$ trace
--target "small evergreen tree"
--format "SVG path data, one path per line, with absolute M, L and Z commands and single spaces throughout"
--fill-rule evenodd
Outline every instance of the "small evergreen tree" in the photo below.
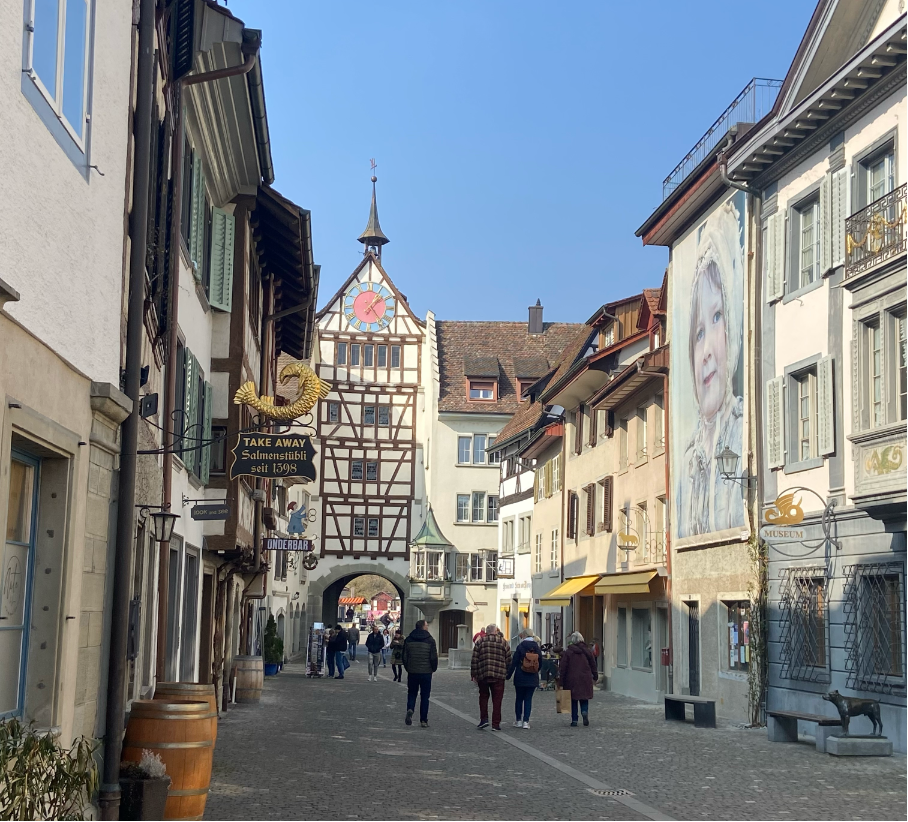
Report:
M 264 634 L 263 650 L 264 660 L 266 663 L 279 664 L 283 662 L 284 651 L 282 639 L 277 634 L 277 629 L 276 622 L 272 613 L 268 618 Z

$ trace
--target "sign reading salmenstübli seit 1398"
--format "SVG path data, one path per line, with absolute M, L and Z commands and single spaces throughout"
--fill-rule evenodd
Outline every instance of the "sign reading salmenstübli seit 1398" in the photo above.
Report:
M 314 544 L 313 540 L 306 539 L 270 538 L 263 538 L 263 550 L 306 552 L 310 552 L 314 550 Z
M 230 480 L 244 475 L 266 478 L 299 477 L 313 481 L 317 478 L 313 459 L 315 452 L 309 436 L 291 433 L 285 434 L 253 433 L 239 435 L 237 443 L 231 451 L 233 461 L 230 470 Z

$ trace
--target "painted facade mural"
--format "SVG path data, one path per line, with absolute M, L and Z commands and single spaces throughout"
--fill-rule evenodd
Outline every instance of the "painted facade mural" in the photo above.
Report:
M 741 456 L 744 452 L 744 378 L 742 357 L 744 302 L 744 255 L 745 193 L 737 192 L 714 208 L 705 221 L 693 228 L 672 250 L 672 375 L 677 382 L 671 405 L 673 483 L 675 487 L 674 536 L 682 544 L 700 544 L 739 537 L 747 525 L 740 485 L 726 482 L 719 473 L 715 456 L 728 447 Z

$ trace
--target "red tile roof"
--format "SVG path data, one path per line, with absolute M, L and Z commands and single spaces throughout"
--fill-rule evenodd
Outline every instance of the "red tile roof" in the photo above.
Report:
M 516 372 L 525 370 L 527 360 L 533 359 L 532 371 L 540 371 L 543 358 L 548 367 L 554 366 L 560 359 L 562 352 L 580 328 L 587 328 L 575 323 L 545 323 L 543 335 L 529 335 L 526 322 L 470 321 L 436 321 L 436 328 L 440 376 L 439 411 L 460 412 L 514 414 L 520 406 L 519 391 Z M 497 360 L 498 398 L 497 402 L 469 402 L 466 389 L 466 377 L 480 374 L 466 374 L 467 367 L 474 367 L 480 360 L 484 366 L 482 377 L 492 370 L 488 366 Z

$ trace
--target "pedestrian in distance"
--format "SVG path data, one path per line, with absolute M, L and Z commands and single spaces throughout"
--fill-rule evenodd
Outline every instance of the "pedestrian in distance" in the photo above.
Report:
M 373 624 L 372 629 L 366 638 L 366 648 L 369 655 L 368 664 L 368 677 L 369 681 L 377 681 L 378 669 L 381 663 L 383 648 L 384 650 L 384 639 L 380 631 L 379 624 Z
M 493 624 L 486 627 L 485 634 L 474 646 L 471 661 L 471 679 L 477 683 L 479 690 L 480 721 L 477 728 L 481 730 L 490 727 L 488 705 L 491 696 L 492 710 L 491 723 L 493 731 L 501 731 L 501 708 L 505 683 L 511 662 L 511 651 L 509 643 L 499 634 L 497 626 Z
M 389 655 L 391 640 L 391 636 L 389 630 L 386 628 L 383 632 L 383 639 L 384 645 L 381 653 L 382 659 L 382 666 L 387 668 L 387 659 Z
M 406 638 L 403 649 L 402 662 L 408 674 L 407 691 L 407 708 L 405 725 L 412 725 L 412 719 L 416 705 L 417 693 L 420 698 L 420 727 L 428 728 L 428 714 L 432 677 L 438 666 L 438 654 L 435 640 L 428 631 L 426 620 L 418 620 L 414 629 Z
M 329 676 L 333 676 L 336 679 L 344 679 L 345 662 L 344 658 L 347 648 L 347 633 L 338 623 L 333 630 L 333 635 L 329 641 L 326 650 L 328 661 Z
M 402 682 L 403 662 L 403 654 L 404 640 L 400 629 L 396 629 L 390 645 L 390 652 L 392 667 L 392 671 L 394 675 L 394 681 L 398 682 Z
M 559 667 L 559 677 L 562 687 L 571 691 L 571 727 L 578 726 L 578 707 L 584 726 L 589 726 L 588 703 L 593 697 L 593 683 L 598 680 L 598 672 L 595 658 L 579 632 L 574 632 L 568 638 L 568 646 L 562 654 Z
M 350 660 L 356 662 L 357 649 L 360 638 L 360 633 L 355 621 L 347 631 L 348 643 L 348 649 Z
M 519 642 L 513 654 L 507 675 L 508 680 L 513 676 L 515 690 L 515 711 L 516 719 L 514 723 L 515 728 L 529 729 L 533 696 L 540 683 L 541 648 L 529 629 L 523 629 L 519 635 Z

